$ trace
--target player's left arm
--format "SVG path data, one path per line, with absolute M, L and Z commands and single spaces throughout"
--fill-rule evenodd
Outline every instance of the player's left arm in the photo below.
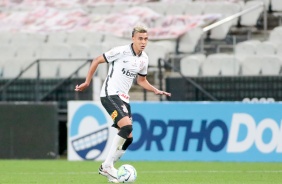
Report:
M 140 75 L 138 75 L 137 80 L 138 85 L 139 85 L 145 89 L 149 91 L 151 91 L 155 93 L 157 95 L 162 95 L 171 96 L 171 93 L 165 92 L 167 91 L 162 91 L 156 88 L 152 85 L 149 82 L 146 78 L 146 76 Z

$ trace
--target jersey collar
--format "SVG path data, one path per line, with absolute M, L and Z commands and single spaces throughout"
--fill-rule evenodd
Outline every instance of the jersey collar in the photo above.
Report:
M 141 53 L 138 55 L 136 54 L 133 48 L 133 43 L 131 43 L 130 47 L 132 52 L 134 56 L 136 56 L 140 57 L 142 54 L 142 50 Z

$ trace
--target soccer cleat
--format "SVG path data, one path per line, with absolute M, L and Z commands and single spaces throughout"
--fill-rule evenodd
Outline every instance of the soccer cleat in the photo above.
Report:
M 113 167 L 111 166 L 103 167 L 103 165 L 102 163 L 99 169 L 99 174 L 100 174 L 108 178 L 108 181 L 111 183 L 119 183 L 117 179 L 117 170 Z

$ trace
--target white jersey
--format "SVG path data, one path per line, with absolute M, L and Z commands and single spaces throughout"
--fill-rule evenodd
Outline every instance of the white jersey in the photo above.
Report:
M 128 93 L 132 85 L 134 79 L 137 75 L 146 76 L 148 67 L 148 57 L 146 53 L 142 51 L 140 55 L 138 55 L 134 52 L 132 44 L 129 45 L 121 46 L 114 48 L 109 51 L 104 53 L 103 56 L 107 62 L 111 64 L 109 68 L 108 74 L 106 78 L 102 87 L 100 96 L 103 97 L 113 95 L 119 95 L 122 100 L 129 103 L 129 97 Z

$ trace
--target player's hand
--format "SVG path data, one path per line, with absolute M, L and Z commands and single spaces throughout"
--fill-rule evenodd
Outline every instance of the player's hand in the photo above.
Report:
M 84 82 L 85 83 L 79 84 L 81 85 L 76 85 L 75 90 L 76 91 L 84 91 L 89 85 L 88 84 Z
M 156 93 L 154 94 L 158 95 L 162 95 L 169 96 L 170 98 L 171 95 L 172 94 L 165 91 L 162 91 L 158 90 L 154 92 Z

